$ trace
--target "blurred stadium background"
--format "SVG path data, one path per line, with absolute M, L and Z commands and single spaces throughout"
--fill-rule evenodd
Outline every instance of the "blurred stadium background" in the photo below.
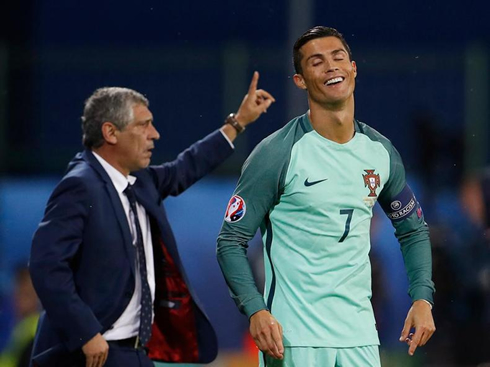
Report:
M 213 367 L 254 367 L 255 352 L 247 340 L 247 321 L 233 305 L 215 259 L 215 241 L 228 198 L 233 191 L 242 162 L 260 140 L 306 110 L 306 97 L 292 83 L 291 49 L 295 39 L 313 25 L 333 26 L 343 33 L 357 61 L 356 116 L 389 137 L 403 156 L 409 181 L 422 204 L 433 238 L 434 274 L 437 290 L 434 313 L 438 330 L 429 344 L 409 359 L 398 339 L 409 304 L 407 282 L 398 246 L 388 220 L 377 210 L 372 231 L 374 286 L 373 302 L 376 309 L 384 366 L 490 366 L 490 229 L 488 182 L 485 172 L 489 159 L 490 23 L 487 18 L 488 4 L 484 0 L 471 2 L 424 0 L 382 2 L 370 1 L 331 2 L 310 0 L 182 1 L 63 1 L 29 0 L 3 3 L 0 18 L 0 350 L 4 348 L 16 321 L 13 274 L 18 265 L 27 263 L 31 237 L 43 213 L 48 196 L 63 173 L 68 160 L 81 148 L 80 117 L 84 100 L 99 86 L 126 86 L 146 94 L 161 136 L 152 163 L 169 160 L 190 144 L 221 125 L 225 115 L 237 109 L 254 70 L 261 72 L 259 85 L 276 96 L 277 103 L 237 141 L 235 155 L 212 176 L 204 179 L 183 195 L 166 202 L 185 264 L 218 334 L 221 353 Z M 261 262 L 260 239 L 256 240 L 249 251 L 255 265 Z

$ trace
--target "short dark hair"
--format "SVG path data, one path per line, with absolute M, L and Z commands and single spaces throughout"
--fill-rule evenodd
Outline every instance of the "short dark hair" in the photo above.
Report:
M 352 53 L 349 47 L 342 34 L 333 28 L 322 26 L 315 26 L 304 33 L 297 39 L 294 45 L 293 50 L 293 62 L 295 71 L 298 75 L 302 73 L 301 61 L 303 57 L 302 53 L 300 51 L 301 47 L 311 40 L 319 38 L 328 37 L 335 37 L 339 39 L 342 43 L 348 53 L 349 59 L 351 62 L 352 58 Z
M 111 122 L 120 130 L 124 129 L 134 118 L 132 109 L 134 105 L 140 104 L 148 107 L 149 103 L 148 99 L 138 92 L 131 89 L 118 87 L 105 87 L 97 89 L 86 101 L 84 111 L 82 118 L 83 144 L 88 148 L 98 148 L 103 145 L 104 141 L 102 133 L 102 126 L 104 122 Z

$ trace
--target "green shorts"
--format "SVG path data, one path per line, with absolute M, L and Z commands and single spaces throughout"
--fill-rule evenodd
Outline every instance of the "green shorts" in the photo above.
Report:
M 285 347 L 284 356 L 283 360 L 278 360 L 259 352 L 259 366 L 262 367 L 351 367 L 381 367 L 378 344 L 360 347 L 342 348 L 306 347 Z

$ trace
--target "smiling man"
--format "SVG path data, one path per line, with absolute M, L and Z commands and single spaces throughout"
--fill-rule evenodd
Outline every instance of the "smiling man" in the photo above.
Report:
M 402 329 L 400 340 L 409 344 L 409 354 L 413 355 L 417 347 L 425 344 L 435 331 L 431 310 L 434 288 L 431 278 L 431 250 L 428 229 L 420 206 L 405 179 L 405 172 L 401 158 L 389 140 L 370 127 L 354 118 L 354 93 L 357 68 L 348 45 L 339 31 L 326 27 L 315 27 L 303 34 L 294 44 L 293 57 L 295 70 L 294 81 L 297 87 L 307 92 L 309 111 L 293 120 L 260 143 L 245 163 L 237 187 L 229 204 L 218 240 L 217 256 L 231 293 L 240 310 L 249 317 L 251 334 L 262 353 L 260 366 L 305 367 L 357 367 L 380 366 L 379 343 L 371 302 L 370 238 L 369 233 L 373 207 L 378 200 L 392 222 L 400 244 L 410 283 L 409 293 L 413 303 Z M 259 227 L 263 236 L 266 280 L 264 297 L 257 291 L 246 255 L 247 242 L 254 236 Z
M 209 363 L 217 354 L 216 336 L 186 277 L 162 202 L 166 197 L 178 195 L 225 160 L 233 151 L 232 142 L 243 129 L 258 118 L 275 101 L 269 93 L 257 89 L 258 73 L 254 73 L 248 92 L 237 113 L 229 116 L 224 125 L 180 154 L 175 161 L 156 166 L 149 166 L 153 147 L 160 136 L 154 124 L 148 101 L 143 95 L 133 90 L 115 87 L 98 89 L 86 102 L 82 122 L 84 152 L 77 154 L 69 164 L 67 172 L 50 197 L 45 214 L 33 239 L 30 262 L 30 269 L 34 286 L 45 310 L 41 316 L 33 350 L 33 366 L 134 367 L 153 366 L 152 360 L 174 363 Z

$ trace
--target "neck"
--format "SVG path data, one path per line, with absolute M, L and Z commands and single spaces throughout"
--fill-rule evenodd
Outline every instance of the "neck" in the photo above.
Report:
M 120 165 L 117 159 L 117 155 L 113 154 L 111 150 L 111 147 L 105 144 L 98 148 L 93 148 L 92 151 L 96 153 L 101 157 L 108 163 L 113 167 L 120 172 L 126 177 L 131 173 L 126 169 Z
M 353 97 L 341 105 L 332 105 L 326 106 L 320 105 L 310 100 L 309 103 L 310 109 L 309 116 L 312 126 L 319 134 L 328 139 L 338 143 L 343 144 L 351 140 L 354 135 L 354 100 Z

